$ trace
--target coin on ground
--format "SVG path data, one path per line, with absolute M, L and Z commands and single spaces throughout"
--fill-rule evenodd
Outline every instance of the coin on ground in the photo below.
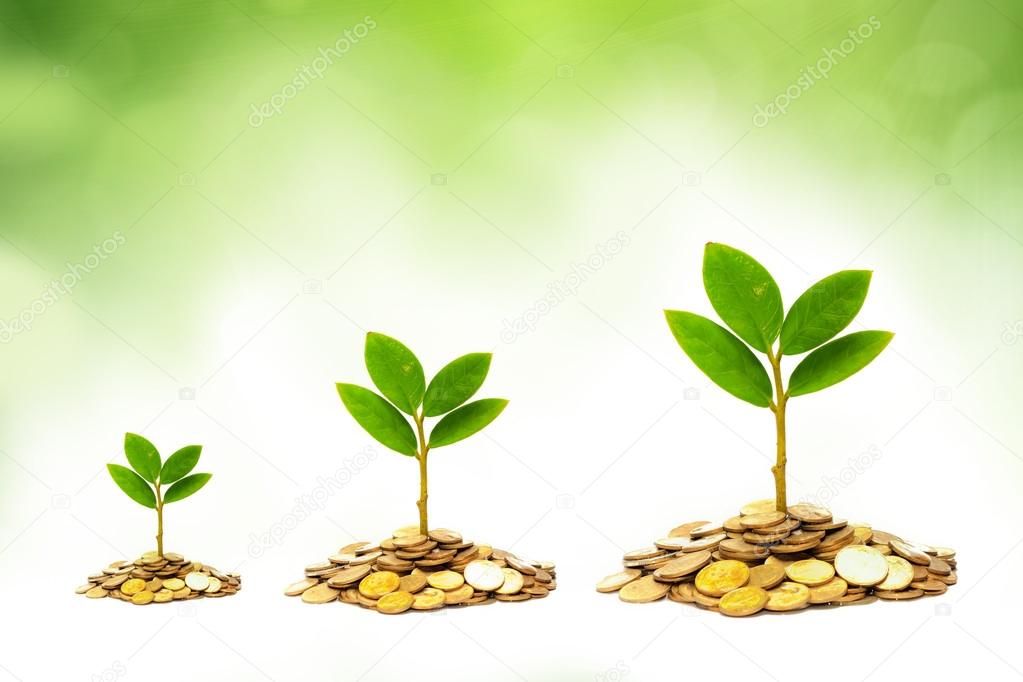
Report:
M 471 585 L 464 584 L 460 587 L 445 593 L 445 605 L 455 605 L 463 603 L 471 598 L 474 592 L 474 590 Z
M 811 504 L 802 503 L 788 507 L 788 514 L 794 518 L 804 523 L 814 524 L 815 523 L 826 523 L 831 521 L 832 515 L 830 511 L 825 508 Z
M 496 590 L 497 593 L 507 595 L 516 594 L 521 591 L 524 583 L 523 576 L 519 571 L 511 568 L 503 568 L 504 580 L 503 584 Z
M 97 586 L 91 588 L 84 593 L 89 598 L 96 599 L 106 597 L 109 592 L 101 587 Z
M 888 573 L 889 565 L 884 555 L 869 546 L 859 545 L 851 545 L 841 549 L 835 557 L 834 563 L 837 573 L 849 583 L 853 585 L 868 586 L 876 585 L 885 579 Z
M 723 560 L 704 567 L 696 576 L 695 583 L 697 590 L 708 596 L 719 597 L 746 584 L 749 578 L 750 571 L 745 563 L 735 560 Z
M 836 576 L 828 582 L 818 586 L 810 587 L 809 603 L 814 604 L 819 604 L 828 603 L 844 596 L 848 589 L 848 583 L 841 577 Z
M 338 597 L 339 591 L 325 583 L 320 584 L 308 589 L 302 593 L 301 598 L 303 602 L 313 604 L 322 604 L 334 601 Z
M 398 614 L 407 610 L 412 607 L 415 597 L 410 593 L 402 591 L 397 591 L 386 594 L 377 601 L 376 609 L 380 612 L 386 614 Z
M 370 599 L 378 599 L 387 594 L 398 590 L 400 582 L 400 578 L 396 573 L 389 571 L 381 571 L 371 574 L 362 579 L 359 584 L 359 593 Z
M 431 587 L 427 587 L 414 596 L 412 608 L 416 610 L 430 610 L 442 607 L 445 603 L 445 593 L 441 590 Z
M 154 600 L 155 594 L 147 590 L 143 590 L 132 595 L 131 598 L 132 603 L 138 605 L 142 605 L 151 603 Z
M 465 566 L 464 575 L 465 581 L 478 590 L 487 592 L 494 591 L 503 584 L 505 577 L 500 567 L 497 563 L 487 560 L 474 560 Z
M 643 603 L 655 601 L 664 597 L 671 587 L 669 584 L 657 582 L 652 575 L 647 575 L 625 585 L 619 592 L 619 596 L 622 601 L 629 603 Z
M 711 552 L 707 550 L 701 550 L 701 551 L 689 553 L 670 560 L 655 571 L 657 577 L 669 580 L 679 578 L 694 572 L 709 563 L 711 559 Z
M 297 596 L 318 584 L 318 580 L 314 578 L 307 578 L 300 581 L 293 583 L 286 588 L 284 592 L 285 596 Z M 181 588 L 177 587 L 174 591 Z
M 809 588 L 799 583 L 791 582 L 783 582 L 778 586 L 768 591 L 769 599 L 764 608 L 771 611 L 790 611 L 803 608 L 808 604 L 810 595 Z
M 164 603 L 169 602 L 173 600 L 173 591 L 166 589 L 160 589 L 154 596 L 153 601 L 157 603 Z
M 790 580 L 809 586 L 815 586 L 822 585 L 830 581 L 835 576 L 835 568 L 829 563 L 816 559 L 808 559 L 792 563 L 786 569 L 786 573 Z
M 163 581 L 163 588 L 168 590 L 175 591 L 182 589 L 185 585 L 185 583 L 182 579 L 178 578 L 171 578 Z
M 925 566 L 929 565 L 932 559 L 922 548 L 901 540 L 892 539 L 888 544 L 894 552 L 912 563 Z
M 456 572 L 448 570 L 444 570 L 430 574 L 427 578 L 428 584 L 432 587 L 443 590 L 452 590 L 461 586 L 465 581 L 462 575 Z
M 121 585 L 120 590 L 123 594 L 129 597 L 146 589 L 146 581 L 136 578 L 128 580 Z
M 603 593 L 613 592 L 618 590 L 642 575 L 642 571 L 638 569 L 629 568 L 620 572 L 606 576 L 602 580 L 597 583 L 596 590 Z
M 739 617 L 751 615 L 760 611 L 767 603 L 769 599 L 768 593 L 763 588 L 752 586 L 744 586 L 731 591 L 722 596 L 718 604 L 718 608 L 722 614 Z
M 785 520 L 786 516 L 784 512 L 774 511 L 769 511 L 743 516 L 740 520 L 741 525 L 746 528 L 753 529 L 765 528 L 779 524 Z
M 762 564 L 750 568 L 750 575 L 748 584 L 751 586 L 760 587 L 766 590 L 773 588 L 782 582 L 786 576 L 785 567 L 778 564 Z
M 900 556 L 894 555 L 887 555 L 884 558 L 888 564 L 888 572 L 885 578 L 879 583 L 875 585 L 875 591 L 896 591 L 901 590 L 908 586 L 913 580 L 914 576 L 913 566 L 905 559 Z
M 192 591 L 205 591 L 209 584 L 209 576 L 199 572 L 189 572 L 185 578 L 185 583 Z

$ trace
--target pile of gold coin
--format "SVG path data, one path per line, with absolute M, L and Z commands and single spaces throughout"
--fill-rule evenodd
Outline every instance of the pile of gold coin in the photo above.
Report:
M 241 579 L 237 573 L 223 573 L 211 566 L 187 560 L 180 554 L 166 552 L 161 556 L 155 551 L 146 553 L 134 561 L 116 561 L 99 572 L 88 577 L 88 582 L 78 587 L 75 592 L 96 599 L 109 597 L 139 605 L 196 599 L 202 597 L 218 598 L 233 594 L 241 590 Z
M 834 518 L 828 509 L 807 503 L 788 507 L 787 513 L 775 511 L 775 500 L 759 500 L 743 506 L 739 514 L 719 524 L 701 520 L 676 526 L 650 546 L 625 553 L 623 571 L 604 577 L 597 585 L 597 592 L 617 592 L 622 602 L 643 603 L 666 598 L 678 602 L 689 603 L 730 616 L 749 616 L 762 611 L 789 612 L 813 606 L 835 606 L 872 603 L 881 600 L 906 600 L 942 594 L 957 581 L 955 550 L 916 543 L 867 525 Z
M 409 610 L 427 611 L 448 606 L 464 606 L 492 603 L 496 601 L 523 601 L 545 597 L 556 588 L 554 563 L 526 560 L 506 551 L 464 540 L 460 534 L 448 529 L 431 530 L 427 535 L 420 534 L 418 525 L 399 529 L 389 538 L 378 544 L 359 542 L 342 547 L 326 561 L 305 568 L 305 578 L 287 587 L 283 593 L 288 596 L 300 596 L 305 603 L 320 604 L 337 601 L 357 605 L 386 614 L 398 614 Z

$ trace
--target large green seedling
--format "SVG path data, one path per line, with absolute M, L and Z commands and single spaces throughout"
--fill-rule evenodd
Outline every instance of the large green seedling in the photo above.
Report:
M 490 353 L 472 353 L 459 357 L 441 369 L 427 386 L 422 365 L 410 349 L 398 341 L 382 334 L 370 332 L 365 339 L 365 363 L 372 382 L 384 396 L 354 384 L 337 383 L 337 390 L 345 406 L 354 419 L 375 439 L 390 449 L 418 460 L 420 473 L 419 522 L 420 533 L 425 535 L 429 532 L 427 506 L 428 493 L 427 457 L 430 450 L 455 443 L 476 433 L 488 425 L 503 411 L 508 401 L 503 399 L 483 399 L 465 404 L 478 390 L 487 376 L 491 361 Z M 426 417 L 442 417 L 426 438 L 424 424 Z M 402 413 L 411 416 L 415 431 L 406 418 Z
M 125 455 L 132 469 L 116 464 L 108 464 L 107 468 L 113 480 L 131 499 L 144 506 L 155 510 L 157 514 L 157 531 L 156 538 L 158 555 L 163 557 L 163 512 L 165 504 L 185 499 L 203 487 L 211 479 L 211 474 L 205 473 L 189 474 L 196 465 L 201 454 L 202 446 L 196 445 L 185 446 L 174 453 L 164 462 L 155 446 L 143 436 L 126 432 L 124 443 Z
M 737 397 L 759 407 L 769 408 L 774 414 L 777 433 L 777 457 L 773 470 L 777 511 L 787 511 L 785 408 L 789 398 L 815 392 L 843 381 L 870 363 L 890 342 L 894 334 L 886 331 L 859 331 L 831 340 L 851 323 L 865 300 L 872 272 L 863 270 L 847 270 L 834 273 L 813 285 L 797 299 L 785 314 L 779 287 L 766 269 L 747 254 L 723 244 L 707 243 L 704 254 L 703 283 L 711 305 L 732 332 L 713 321 L 691 312 L 664 310 L 672 333 L 688 357 L 717 385 Z M 782 357 L 808 353 L 792 372 L 787 387 L 782 380 Z M 773 374 L 773 392 L 771 378 L 753 350 L 765 354 Z

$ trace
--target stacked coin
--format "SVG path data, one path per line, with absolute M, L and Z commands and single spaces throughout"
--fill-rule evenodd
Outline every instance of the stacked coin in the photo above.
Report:
M 116 561 L 101 571 L 88 577 L 88 582 L 78 587 L 75 592 L 94 599 L 109 597 L 141 605 L 207 597 L 216 598 L 233 594 L 241 590 L 241 579 L 237 573 L 224 573 L 211 566 L 187 560 L 180 554 L 166 552 L 162 556 L 155 552 L 147 552 L 134 562 Z
M 448 529 L 436 529 L 423 536 L 416 526 L 398 529 L 392 536 L 377 545 L 367 542 L 352 543 L 341 548 L 327 560 L 307 567 L 304 579 L 290 585 L 283 591 L 286 596 L 300 596 L 305 603 L 319 604 L 337 601 L 373 609 L 386 614 L 396 614 L 411 610 L 427 611 L 444 607 L 483 604 L 499 601 L 522 601 L 546 597 L 556 586 L 554 563 L 527 560 L 491 546 L 463 540 L 461 534 Z
M 801 503 L 789 507 L 787 513 L 776 511 L 774 500 L 759 500 L 743 506 L 739 514 L 719 524 L 701 520 L 677 526 L 652 545 L 625 553 L 623 558 L 624 570 L 606 577 L 597 584 L 597 592 L 618 592 L 622 601 L 639 604 L 667 597 L 674 601 L 694 604 L 732 616 L 746 616 L 762 611 L 796 611 L 812 605 L 831 606 L 873 602 L 878 599 L 903 600 L 942 594 L 957 580 L 955 550 L 914 543 L 864 524 L 837 519 L 824 507 Z

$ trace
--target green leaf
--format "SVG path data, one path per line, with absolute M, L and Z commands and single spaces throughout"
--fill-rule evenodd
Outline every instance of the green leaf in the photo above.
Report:
M 146 507 L 156 509 L 156 497 L 149 485 L 142 477 L 126 467 L 115 464 L 108 464 L 107 467 L 111 477 L 121 490 L 138 503 Z
M 207 473 L 200 473 L 187 476 L 174 483 L 167 491 L 163 497 L 163 503 L 170 503 L 182 500 L 190 496 L 202 488 L 211 479 L 211 474 Z
M 720 317 L 738 336 L 755 349 L 766 353 L 778 336 L 782 325 L 784 312 L 779 287 L 769 273 L 761 264 L 744 252 L 722 244 L 708 243 L 705 249 L 703 268 L 703 277 L 705 289 L 712 305 Z
M 791 376 L 788 391 L 791 396 L 805 395 L 831 386 L 842 381 L 857 372 L 871 362 L 890 342 L 895 334 L 885 331 L 863 331 L 850 334 L 830 342 L 812 352 L 796 367 Z
M 124 447 L 127 459 L 132 468 L 143 478 L 151 483 L 156 483 L 161 469 L 161 458 L 155 446 L 143 436 L 131 433 L 125 433 Z
M 161 484 L 169 484 L 179 480 L 190 472 L 196 465 L 198 461 L 203 447 L 199 445 L 189 445 L 180 449 L 169 457 L 164 464 L 161 470 L 160 479 Z
M 766 369 L 748 347 L 728 330 L 709 319 L 689 312 L 666 310 L 665 315 L 670 328 L 676 340 L 692 361 L 716 384 L 733 395 L 759 407 L 769 407 L 772 399 L 772 385 Z
M 356 421 L 375 439 L 389 448 L 407 456 L 415 456 L 417 448 L 416 437 L 408 422 L 397 409 L 383 398 L 370 390 L 353 384 L 337 383 L 337 390 L 346 408 Z
M 476 433 L 488 425 L 504 410 L 509 401 L 502 399 L 482 399 L 462 406 L 449 413 L 438 422 L 430 434 L 429 447 L 434 448 L 449 445 L 464 439 Z
M 490 367 L 492 355 L 488 353 L 472 353 L 460 357 L 443 367 L 431 381 L 426 390 L 423 403 L 425 416 L 433 417 L 447 413 L 469 400 L 479 390 L 487 375 Z
M 395 339 L 375 332 L 367 333 L 365 348 L 365 360 L 368 372 L 373 382 L 383 395 L 401 410 L 412 416 L 424 398 L 425 378 L 422 366 L 411 350 Z
M 861 308 L 869 289 L 872 273 L 866 270 L 846 270 L 828 276 L 807 289 L 792 305 L 784 321 L 780 336 L 780 350 L 782 354 L 795 355 L 807 352 L 830 340 L 849 325 Z

